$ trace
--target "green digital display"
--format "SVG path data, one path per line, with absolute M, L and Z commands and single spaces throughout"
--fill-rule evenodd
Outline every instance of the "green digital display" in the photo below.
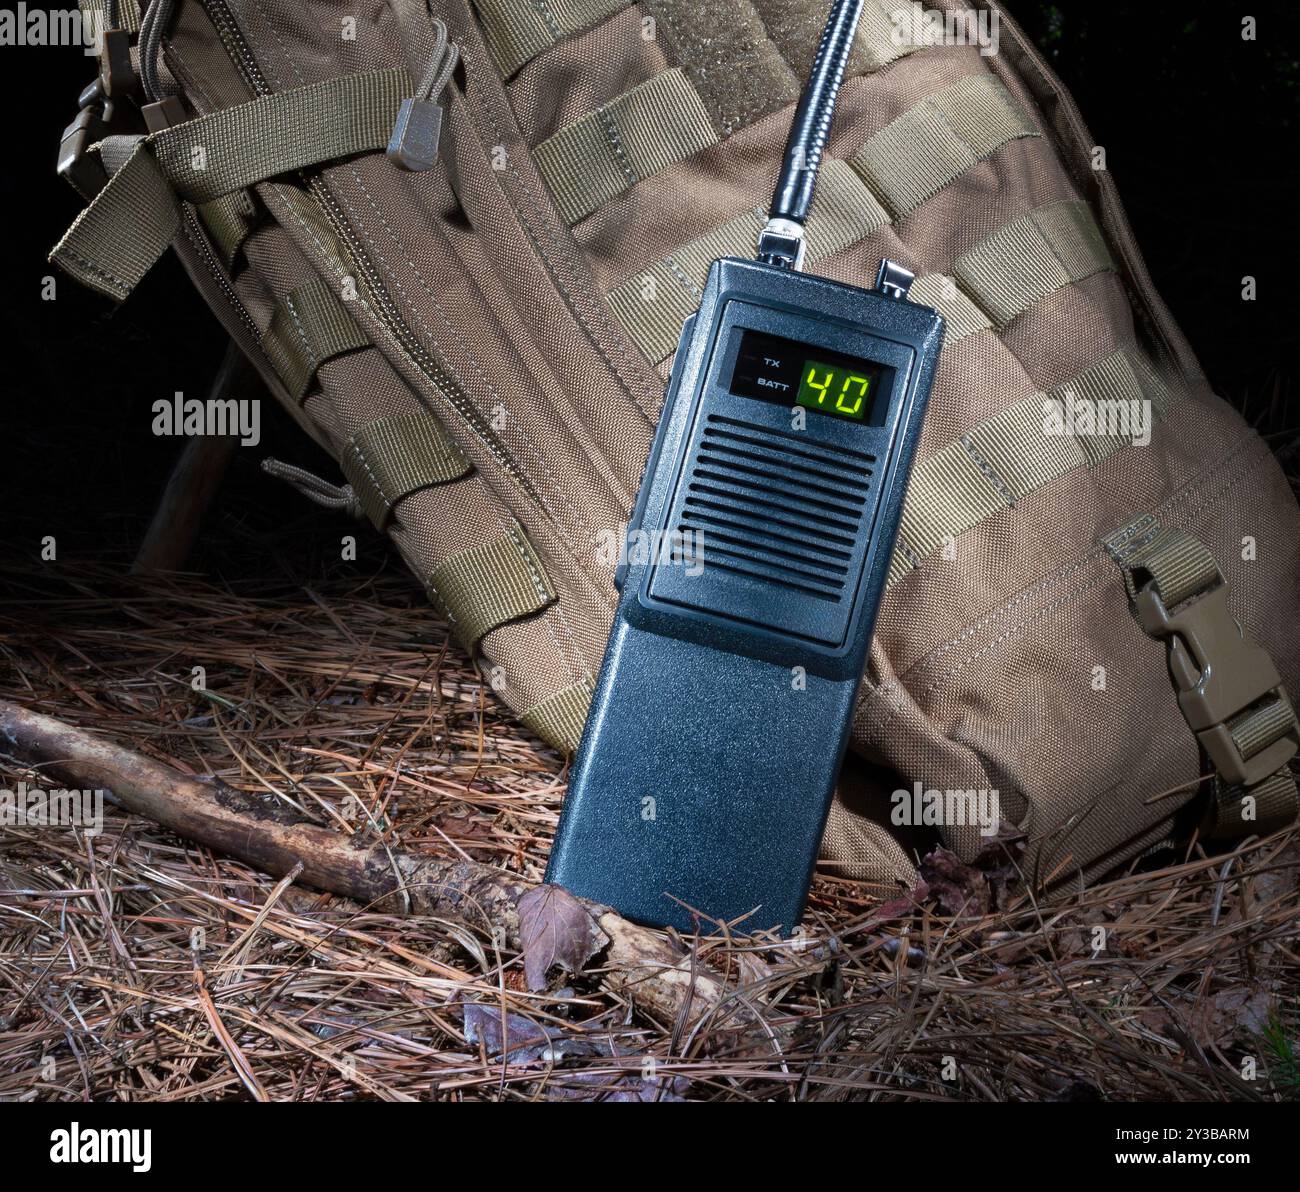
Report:
M 875 376 L 871 373 L 859 372 L 847 367 L 810 359 L 804 362 L 800 384 L 796 399 L 798 405 L 858 421 L 864 421 L 870 408 L 874 395 L 870 392 Z
M 746 328 L 739 333 L 730 388 L 732 393 L 765 401 L 810 409 L 827 416 L 872 425 L 881 425 L 888 406 L 889 374 L 879 362 L 836 353 L 827 349 Z

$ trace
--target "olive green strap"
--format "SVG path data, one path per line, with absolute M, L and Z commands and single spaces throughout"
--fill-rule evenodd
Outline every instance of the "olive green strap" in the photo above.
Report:
M 767 216 L 757 207 L 711 230 L 612 290 L 605 300 L 648 359 L 657 364 L 671 354 L 677 343 L 683 322 L 699 305 L 703 285 L 712 261 L 721 256 L 751 256 Z M 842 160 L 826 159 L 823 166 L 808 223 L 807 252 L 810 263 L 822 260 L 863 238 L 888 222 L 888 215 L 863 182 Z
M 1214 770 L 1213 796 L 1201 831 L 1208 838 L 1226 838 L 1269 832 L 1293 822 L 1300 811 L 1300 800 L 1288 765 L 1300 746 L 1295 712 L 1268 653 L 1247 637 L 1228 609 L 1228 585 L 1206 546 L 1183 529 L 1161 526 L 1153 514 L 1140 514 L 1101 540 L 1122 573 L 1135 618 L 1149 636 L 1166 643 L 1169 670 L 1183 715 Z
M 992 327 L 991 322 L 985 313 L 963 292 L 952 277 L 941 273 L 919 276 L 909 292 L 912 301 L 935 308 L 945 319 L 945 347 L 975 333 Z
M 1300 803 L 1297 793 L 1297 782 L 1288 767 L 1271 775 L 1253 786 L 1226 783 L 1217 775 L 1201 833 L 1205 838 L 1215 840 L 1239 838 L 1248 834 L 1264 834 L 1289 825 L 1296 820 Z
M 639 181 L 717 142 L 717 136 L 700 96 L 680 67 L 658 74 L 556 132 L 534 149 L 534 160 L 567 223 L 574 224 Z
M 1161 529 L 1153 514 L 1139 516 L 1105 537 L 1103 544 L 1122 570 L 1126 589 L 1131 600 L 1136 600 L 1140 589 L 1148 583 L 1154 583 L 1156 591 L 1167 608 L 1174 608 L 1199 591 L 1223 583 L 1223 577 L 1211 553 L 1199 540 L 1186 532 L 1175 528 Z
M 274 176 L 387 146 L 401 101 L 411 95 L 411 82 L 405 69 L 390 69 L 337 76 L 317 83 L 279 92 L 161 130 L 147 139 L 161 169 L 183 197 L 199 204 Z
M 1115 271 L 1116 265 L 1086 201 L 1068 200 L 1038 208 L 996 230 L 955 260 L 954 274 L 960 284 L 983 307 L 998 328 L 1004 327 L 1040 299 L 1062 287 L 1105 270 Z
M 512 520 L 503 534 L 488 542 L 457 553 L 436 566 L 429 575 L 426 586 L 433 602 L 448 619 L 454 634 L 466 649 L 472 651 L 487 632 L 507 622 L 536 613 L 555 601 L 556 595 L 522 527 Z
M 166 250 L 179 231 L 180 212 L 175 193 L 142 139 L 126 163 L 80 214 L 48 259 L 86 286 L 116 300 L 123 300 Z
M 258 212 L 251 193 L 246 190 L 240 190 L 198 206 L 198 212 L 225 267 L 229 270 L 244 242 L 258 221 Z
M 179 199 L 205 204 L 279 174 L 386 147 L 401 100 L 411 92 L 406 70 L 385 70 L 346 75 L 249 101 L 157 132 L 139 141 L 130 157 L 82 213 L 52 252 L 50 259 L 86 285 L 114 299 L 124 299 L 175 238 L 180 222 Z
M 262 347 L 292 398 L 297 402 L 305 395 L 321 363 L 344 352 L 369 346 L 369 341 L 344 304 L 324 279 L 317 277 L 292 290 L 277 302 L 269 327 L 262 337 Z
M 116 11 L 116 27 L 131 33 L 139 32 L 141 24 L 141 12 L 137 0 L 117 0 Z M 97 22 L 94 26 L 95 30 L 112 28 L 107 21 L 107 12 L 108 0 L 80 0 L 78 5 L 83 16 Z
M 898 218 L 912 211 L 975 164 L 1014 139 L 1040 135 L 1034 123 L 997 78 L 989 73 L 970 76 L 933 94 L 872 136 L 850 160 Z
M 539 53 L 566 37 L 581 31 L 627 7 L 626 0 L 483 0 L 476 0 L 475 7 L 482 23 L 485 40 L 502 75 L 507 77 Z
M 473 470 L 470 463 L 433 414 L 421 413 L 377 419 L 365 425 L 352 436 L 340 459 L 340 467 L 359 500 L 362 510 L 377 528 L 384 528 L 396 505 L 409 494 L 432 485 L 459 479 Z
M 911 12 L 910 7 L 895 0 L 865 0 L 855 35 L 854 52 L 849 65 L 871 73 L 921 48 L 919 42 L 905 35 L 899 19 Z
M 522 713 L 519 718 L 523 725 L 550 743 L 569 752 L 575 752 L 580 742 L 592 696 L 593 688 L 589 681 L 583 680 L 548 696 Z
M 1115 353 L 1045 393 L 1033 394 L 992 415 L 949 444 L 916 463 L 909 484 L 888 583 L 897 582 L 935 549 L 1076 467 L 1093 466 L 1104 456 L 1095 439 L 1057 430 L 1048 415 L 1068 399 L 1077 413 L 1086 405 L 1099 411 L 1118 403 L 1131 410 L 1134 402 L 1148 401 L 1157 413 L 1167 404 L 1167 389 L 1157 382 L 1143 354 L 1133 349 Z M 1116 437 L 1109 451 L 1132 440 Z

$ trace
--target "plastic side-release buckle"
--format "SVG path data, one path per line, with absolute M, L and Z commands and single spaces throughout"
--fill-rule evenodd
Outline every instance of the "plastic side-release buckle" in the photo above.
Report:
M 90 146 L 103 139 L 108 131 L 101 114 L 93 105 L 81 108 L 74 120 L 65 128 L 61 136 L 56 168 L 58 175 L 70 183 L 85 200 L 93 199 L 107 182 L 107 175 L 101 164 L 87 153 Z
M 1221 776 L 1230 783 L 1252 786 L 1281 769 L 1300 748 L 1300 734 L 1284 687 L 1268 653 L 1247 637 L 1227 606 L 1227 585 L 1221 582 L 1169 612 L 1151 582 L 1136 592 L 1135 605 L 1139 621 L 1149 636 L 1168 641 L 1168 660 L 1182 714 Z M 1246 712 L 1281 718 L 1290 713 L 1290 731 L 1243 754 L 1233 729 L 1240 729 Z

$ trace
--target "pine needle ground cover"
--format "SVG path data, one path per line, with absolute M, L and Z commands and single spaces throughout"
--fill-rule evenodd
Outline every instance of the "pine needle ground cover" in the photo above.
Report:
M 601 980 L 602 954 L 530 981 L 526 957 L 470 906 L 455 918 L 361 904 L 275 878 L 176 836 L 109 803 L 98 836 L 67 828 L 9 826 L 0 831 L 0 1095 L 7 1099 L 165 1101 L 224 1099 L 1009 1100 L 1287 1100 L 1300 1096 L 1300 833 L 1285 833 L 1212 856 L 1194 848 L 1045 905 L 1017 879 L 1015 842 L 1002 843 L 969 867 L 940 850 L 925 855 L 916 889 L 891 891 L 819 874 L 803 939 L 757 941 L 717 931 L 680 942 L 699 973 L 725 977 L 737 991 L 720 1012 L 659 1022 Z M 4 663 L 0 697 L 100 734 L 178 769 L 293 808 L 315 824 L 410 853 L 479 862 L 538 883 L 565 787 L 565 760 L 513 724 L 397 563 L 381 563 L 372 574 L 327 568 L 316 583 L 216 580 L 193 575 L 131 580 L 119 566 L 90 564 L 9 574 L 0 619 Z M 42 774 L 7 754 L 0 787 L 40 786 Z

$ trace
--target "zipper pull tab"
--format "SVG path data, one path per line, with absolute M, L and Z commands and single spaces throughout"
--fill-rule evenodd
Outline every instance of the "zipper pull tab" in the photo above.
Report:
M 436 164 L 443 120 L 443 110 L 437 101 L 452 75 L 459 59 L 458 47 L 449 41 L 446 24 L 436 18 L 433 22 L 435 43 L 423 76 L 414 97 L 402 100 L 386 153 L 389 160 L 400 168 L 414 172 L 428 171 Z
M 425 172 L 436 164 L 444 110 L 432 100 L 409 98 L 402 101 L 386 153 L 389 160 L 401 168 L 413 172 Z

